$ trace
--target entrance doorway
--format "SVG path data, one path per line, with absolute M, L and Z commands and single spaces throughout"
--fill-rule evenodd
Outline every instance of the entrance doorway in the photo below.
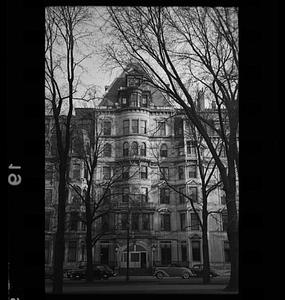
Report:
M 109 262 L 109 251 L 108 246 L 101 246 L 100 260 L 101 264 L 108 264 Z
M 142 246 L 138 245 L 131 245 L 129 251 L 129 268 L 147 268 L 147 252 Z M 126 268 L 127 266 L 127 253 L 126 249 L 125 249 L 121 257 L 121 265 L 120 263 L 121 268 Z
M 146 268 L 146 252 L 141 252 L 141 268 Z

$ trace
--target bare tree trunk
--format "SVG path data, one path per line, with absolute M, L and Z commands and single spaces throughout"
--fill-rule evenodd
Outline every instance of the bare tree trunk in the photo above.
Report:
M 86 277 L 86 281 L 88 282 L 92 282 L 93 280 L 93 259 L 92 248 L 93 250 L 92 237 L 91 226 L 88 226 L 87 224 L 86 239 L 86 246 L 87 262 Z
M 64 236 L 65 234 L 65 208 L 67 193 L 65 181 L 66 181 L 66 168 L 61 166 L 60 168 L 59 175 L 58 203 L 57 230 L 55 236 L 54 251 L 53 272 L 54 276 L 53 285 L 53 293 L 63 293 L 63 266 L 64 262 L 65 242 Z
M 92 236 L 92 217 L 90 203 L 90 186 L 91 188 L 90 184 L 87 191 L 87 195 L 85 201 L 86 201 L 85 205 L 86 209 L 86 245 L 87 261 L 86 280 L 88 282 L 92 282 L 93 280 L 93 256 L 92 251 L 93 247 Z
M 203 259 L 203 283 L 206 284 L 210 282 L 210 277 L 209 272 L 210 268 L 209 257 L 208 235 L 208 218 L 207 201 L 207 197 L 206 192 L 204 188 L 202 188 L 203 201 L 202 214 L 202 224 L 203 222 L 202 231 L 202 239 Z
M 231 269 L 231 273 L 230 280 L 227 287 L 226 288 L 227 290 L 236 291 L 238 290 L 238 275 L 239 259 L 238 254 L 239 248 L 239 244 L 238 225 L 236 207 L 236 200 L 235 193 L 231 193 L 229 192 L 226 196 L 227 204 L 228 218 L 229 220 L 227 233 L 230 247 L 230 255 Z

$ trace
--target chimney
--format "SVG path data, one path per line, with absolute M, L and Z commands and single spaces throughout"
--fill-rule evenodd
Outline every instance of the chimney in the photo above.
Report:
M 106 85 L 105 88 L 105 92 L 109 89 L 109 85 Z

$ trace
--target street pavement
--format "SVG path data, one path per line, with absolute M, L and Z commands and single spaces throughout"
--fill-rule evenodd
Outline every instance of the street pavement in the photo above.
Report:
M 229 278 L 224 276 L 220 276 L 215 278 L 212 278 L 210 283 L 206 285 L 203 284 L 201 278 L 192 278 L 188 279 L 176 278 L 166 278 L 159 280 L 151 276 L 130 276 L 129 281 L 126 281 L 126 276 L 119 276 L 105 280 L 96 280 L 92 283 L 87 283 L 82 280 L 71 280 L 65 279 L 64 282 L 63 293 L 74 294 L 170 294 L 225 294 L 229 293 L 223 291 Z M 51 293 L 52 289 L 52 285 L 50 280 L 46 280 L 46 293 Z

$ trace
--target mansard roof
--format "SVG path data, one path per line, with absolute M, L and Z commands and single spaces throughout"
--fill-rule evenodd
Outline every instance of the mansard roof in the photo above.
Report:
M 120 76 L 115 79 L 110 86 L 99 106 L 115 107 L 115 104 L 118 100 L 118 91 L 121 89 L 127 88 L 127 81 L 126 79 L 127 75 L 140 75 L 145 77 L 143 78 L 147 78 L 147 74 L 139 65 L 135 64 L 129 64 L 126 69 L 122 72 Z M 144 91 L 149 91 L 151 95 L 151 102 L 154 106 L 159 107 L 170 107 L 172 106 L 164 94 L 157 89 L 146 82 L 144 82 L 138 87 Z

